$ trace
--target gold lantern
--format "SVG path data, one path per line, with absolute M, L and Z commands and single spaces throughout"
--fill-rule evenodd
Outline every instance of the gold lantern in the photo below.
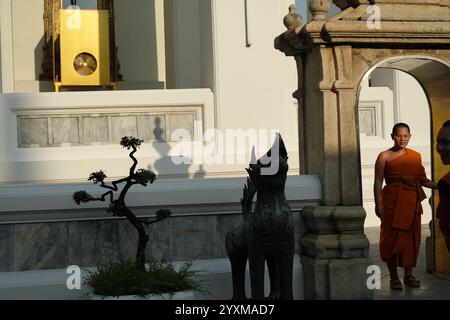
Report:
M 52 51 L 47 53 L 52 55 L 53 67 L 53 80 L 56 93 L 61 88 L 91 90 L 102 88 L 116 89 L 117 79 L 117 62 L 114 32 L 114 13 L 112 0 L 86 0 L 82 1 L 64 0 L 48 0 L 46 4 L 46 10 L 51 12 L 51 23 L 46 20 L 46 25 L 51 26 L 51 43 Z M 45 31 L 49 33 L 50 29 Z

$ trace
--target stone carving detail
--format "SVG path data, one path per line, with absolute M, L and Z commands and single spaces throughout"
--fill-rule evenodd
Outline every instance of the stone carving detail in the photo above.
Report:
M 297 8 L 295 4 L 293 4 L 289 6 L 289 13 L 284 17 L 283 22 L 285 26 L 288 30 L 290 30 L 294 29 L 296 33 L 298 33 L 303 25 L 302 17 L 298 14 Z
M 258 160 L 256 164 L 251 164 L 247 170 L 249 177 L 243 192 L 243 196 L 241 200 L 244 222 L 232 228 L 226 236 L 226 250 L 232 266 L 233 290 L 233 299 L 246 299 L 245 290 L 245 273 L 247 258 L 249 261 L 252 299 L 264 299 L 264 291 L 265 261 L 267 261 L 270 280 L 270 299 L 284 299 L 289 300 L 293 299 L 292 279 L 293 271 L 294 245 L 294 224 L 292 214 L 284 193 L 288 167 L 287 160 L 287 153 L 281 136 L 277 135 L 274 145 L 264 158 L 270 157 L 269 165 L 262 165 L 268 161 Z M 263 169 L 274 165 L 278 165 L 276 175 L 265 175 Z M 279 155 L 278 159 L 270 158 L 274 151 L 279 147 Z M 252 212 L 252 201 L 255 194 L 257 194 L 257 200 L 254 212 Z
M 289 8 L 289 13 L 284 17 L 283 22 L 285 26 L 288 30 L 282 34 L 275 38 L 274 45 L 275 49 L 279 50 L 283 52 L 287 55 L 292 56 L 298 55 L 300 51 L 296 48 L 301 48 L 308 44 L 308 40 L 304 38 L 302 32 L 300 32 L 304 25 L 302 18 L 297 11 L 296 5 L 290 5 Z
M 330 9 L 330 4 L 328 0 L 313 0 L 309 1 L 309 10 L 313 16 L 312 20 L 317 21 L 321 21 L 326 20 L 326 16 Z

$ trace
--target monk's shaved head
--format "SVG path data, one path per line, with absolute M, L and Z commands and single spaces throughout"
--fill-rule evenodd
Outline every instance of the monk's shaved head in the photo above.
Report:
M 396 134 L 397 130 L 401 128 L 406 128 L 410 133 L 410 127 L 405 123 L 398 123 L 394 125 L 392 130 L 392 134 Z

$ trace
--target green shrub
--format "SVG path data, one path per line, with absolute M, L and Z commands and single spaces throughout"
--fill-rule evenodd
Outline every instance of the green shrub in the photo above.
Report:
M 154 260 L 149 263 L 145 270 L 136 267 L 135 261 L 131 258 L 121 255 L 116 258 L 108 261 L 98 266 L 96 271 L 90 272 L 85 280 L 85 284 L 91 287 L 95 294 L 106 296 L 135 295 L 144 296 L 154 294 L 174 293 L 180 291 L 202 291 L 201 284 L 197 279 L 198 270 L 192 270 L 193 262 L 189 261 L 184 263 L 177 271 L 171 262 Z

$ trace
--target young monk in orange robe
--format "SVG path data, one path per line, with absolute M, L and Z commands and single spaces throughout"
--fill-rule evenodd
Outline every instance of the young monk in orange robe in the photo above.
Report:
M 450 171 L 445 176 L 441 178 L 438 184 L 439 188 L 439 204 L 437 210 L 437 217 L 439 221 L 439 227 L 442 232 L 444 236 L 448 251 L 450 252 Z M 438 133 L 437 140 L 437 150 L 440 155 L 443 165 L 450 165 L 450 119 L 443 124 L 443 126 Z
M 414 287 L 420 287 L 420 281 L 413 276 L 412 270 L 416 265 L 421 239 L 421 216 L 422 212 L 421 201 L 426 198 L 422 186 L 437 188 L 437 184 L 427 178 L 421 159 L 421 155 L 413 150 L 406 148 L 411 136 L 409 126 L 403 123 L 398 123 L 393 128 L 391 136 L 394 142 L 394 147 L 380 153 L 376 161 L 375 168 L 374 193 L 375 199 L 375 209 L 377 216 L 381 219 L 380 250 L 381 259 L 386 262 L 390 273 L 390 288 L 402 290 L 403 285 L 398 276 L 397 267 L 404 267 L 404 284 Z M 387 185 L 382 189 L 383 179 Z

